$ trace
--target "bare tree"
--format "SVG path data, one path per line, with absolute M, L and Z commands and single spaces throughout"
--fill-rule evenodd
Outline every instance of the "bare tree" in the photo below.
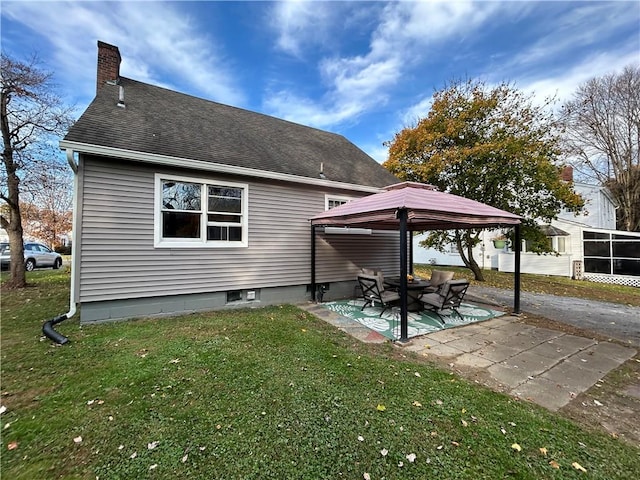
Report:
M 36 173 L 33 183 L 39 185 L 38 190 L 32 193 L 33 203 L 21 202 L 21 211 L 23 222 L 24 235 L 45 241 L 52 249 L 62 245 L 62 237 L 72 229 L 72 177 L 69 170 L 61 171 L 56 165 L 45 169 Z
M 37 178 L 33 173 L 56 164 L 60 167 L 56 154 L 52 155 L 54 148 L 54 137 L 64 133 L 72 122 L 71 108 L 64 105 L 60 97 L 53 93 L 52 73 L 41 70 L 35 56 L 27 63 L 15 60 L 1 53 L 1 69 L 0 124 L 3 142 L 2 161 L 4 168 L 0 175 L 0 198 L 8 205 L 8 213 L 3 209 L 0 218 L 0 226 L 6 230 L 10 241 L 11 259 L 11 276 L 6 286 L 20 288 L 26 285 L 23 248 L 23 231 L 20 207 L 20 194 L 28 189 L 30 179 Z
M 572 100 L 566 103 L 563 108 L 563 117 L 566 130 L 566 138 L 570 153 L 574 156 L 574 166 L 579 173 L 609 188 L 619 205 L 618 228 L 630 231 L 640 231 L 640 66 L 628 66 L 620 73 L 591 79 L 579 87 Z

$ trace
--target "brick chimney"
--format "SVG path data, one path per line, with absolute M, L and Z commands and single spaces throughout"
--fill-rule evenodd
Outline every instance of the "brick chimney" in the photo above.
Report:
M 564 166 L 561 172 L 561 178 L 562 180 L 570 183 L 573 182 L 573 167 L 569 165 L 565 166 Z
M 118 47 L 99 41 L 98 40 L 97 77 L 96 93 L 97 93 L 106 82 L 114 82 L 119 79 L 121 56 Z

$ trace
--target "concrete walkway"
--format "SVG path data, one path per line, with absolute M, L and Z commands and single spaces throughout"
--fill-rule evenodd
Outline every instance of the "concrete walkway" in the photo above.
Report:
M 521 292 L 521 310 L 570 325 L 595 332 L 637 348 L 640 347 L 640 307 L 555 295 Z M 509 308 L 513 308 L 513 291 L 509 290 L 472 285 L 467 292 L 467 298 L 475 297 L 485 303 L 502 306 Z
M 611 371 L 636 355 L 636 349 L 610 342 L 602 342 L 549 329 L 528 325 L 518 318 L 511 315 L 482 322 L 440 331 L 413 339 L 401 347 L 436 360 L 443 360 L 460 369 L 472 372 L 485 383 L 509 394 L 532 401 L 553 411 L 560 409 L 580 393 L 589 389 Z M 363 342 L 382 343 L 388 339 L 350 319 L 340 316 L 319 305 L 306 304 L 301 307 Z

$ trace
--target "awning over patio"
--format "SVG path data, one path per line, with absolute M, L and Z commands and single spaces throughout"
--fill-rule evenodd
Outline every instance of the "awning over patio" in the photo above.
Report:
M 315 232 L 317 227 L 324 226 L 353 227 L 368 228 L 376 230 L 398 230 L 400 234 L 400 273 L 402 284 L 400 289 L 401 301 L 401 340 L 407 340 L 407 290 L 406 279 L 408 258 L 407 251 L 408 240 L 407 231 L 445 230 L 498 227 L 516 227 L 516 236 L 514 244 L 515 252 L 514 311 L 519 313 L 520 271 L 520 229 L 521 217 L 476 201 L 438 191 L 433 186 L 412 182 L 403 182 L 385 188 L 385 191 L 355 200 L 317 215 L 311 218 L 312 232 L 312 260 L 311 271 L 312 294 L 315 301 Z

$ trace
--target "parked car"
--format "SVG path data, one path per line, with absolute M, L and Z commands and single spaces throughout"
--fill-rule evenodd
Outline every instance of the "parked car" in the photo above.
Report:
M 48 247 L 42 244 L 34 242 L 28 242 L 24 244 L 25 269 L 31 272 L 34 268 L 49 267 L 55 269 L 59 269 L 62 265 L 62 259 L 61 255 L 53 251 Z M 0 244 L 0 266 L 4 269 L 9 267 L 10 261 L 10 248 L 9 243 L 4 242 Z

